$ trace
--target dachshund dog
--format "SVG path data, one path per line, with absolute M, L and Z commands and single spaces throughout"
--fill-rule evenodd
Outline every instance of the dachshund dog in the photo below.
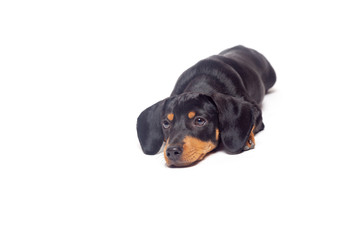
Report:
M 275 71 L 265 57 L 257 51 L 241 46 L 237 46 L 210 57 L 202 60 L 187 70 L 180 76 L 170 97 L 160 101 L 144 110 L 137 119 L 137 133 L 143 153 L 152 155 L 157 153 L 165 141 L 164 156 L 168 166 L 182 167 L 191 165 L 203 159 L 206 154 L 217 148 L 220 144 L 227 153 L 236 154 L 254 148 L 255 144 L 254 134 L 264 129 L 260 106 L 265 94 L 275 84 L 276 78 Z

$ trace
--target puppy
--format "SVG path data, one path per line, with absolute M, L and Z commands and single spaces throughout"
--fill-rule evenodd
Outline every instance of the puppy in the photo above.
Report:
M 276 78 L 275 71 L 265 57 L 257 51 L 241 46 L 237 46 L 210 57 L 202 60 L 187 70 L 180 76 L 170 97 L 160 101 L 146 109 L 140 114 L 137 120 L 137 133 L 143 152 L 152 155 L 157 153 L 165 141 L 164 154 L 167 166 L 179 167 L 188 166 L 203 159 L 207 153 L 211 152 L 221 144 L 227 153 L 237 154 L 255 147 L 254 135 L 264 129 L 260 106 L 266 92 L 275 84 Z

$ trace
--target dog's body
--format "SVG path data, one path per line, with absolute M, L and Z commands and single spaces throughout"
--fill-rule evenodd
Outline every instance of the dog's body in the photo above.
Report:
M 145 154 L 156 154 L 165 140 L 166 144 L 164 150 L 165 160 L 169 166 L 187 166 L 199 160 L 222 143 L 226 151 L 233 153 L 239 153 L 254 147 L 254 134 L 264 129 L 261 113 L 260 106 L 266 92 L 275 84 L 276 76 L 272 67 L 265 57 L 256 51 L 242 46 L 236 46 L 199 62 L 187 70 L 180 76 L 170 97 L 155 104 L 143 111 L 138 118 L 137 127 L 139 140 Z

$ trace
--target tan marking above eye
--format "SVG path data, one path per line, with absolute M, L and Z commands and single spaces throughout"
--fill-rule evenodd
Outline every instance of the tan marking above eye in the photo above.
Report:
M 216 132 L 216 139 L 218 142 L 219 136 L 219 129 L 217 127 Z
M 171 122 L 174 118 L 174 115 L 175 114 L 171 113 L 167 115 L 167 117 Z
M 188 118 L 191 119 L 195 117 L 196 113 L 192 111 L 188 113 Z

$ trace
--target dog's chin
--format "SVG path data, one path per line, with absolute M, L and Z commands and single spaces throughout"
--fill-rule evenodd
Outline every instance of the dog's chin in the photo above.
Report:
M 166 161 L 166 165 L 171 168 L 177 168 L 190 167 L 196 165 L 197 163 L 201 161 L 201 159 L 193 161 L 192 162 L 188 161 Z
M 175 161 L 173 161 L 165 157 L 166 163 L 167 166 L 170 167 L 180 167 L 178 168 L 184 167 L 188 167 L 193 166 L 200 162 L 202 160 L 203 160 L 206 154 L 206 153 L 204 154 L 197 154 L 197 156 L 192 155 L 191 157 L 186 157 L 186 156 L 179 160 Z

